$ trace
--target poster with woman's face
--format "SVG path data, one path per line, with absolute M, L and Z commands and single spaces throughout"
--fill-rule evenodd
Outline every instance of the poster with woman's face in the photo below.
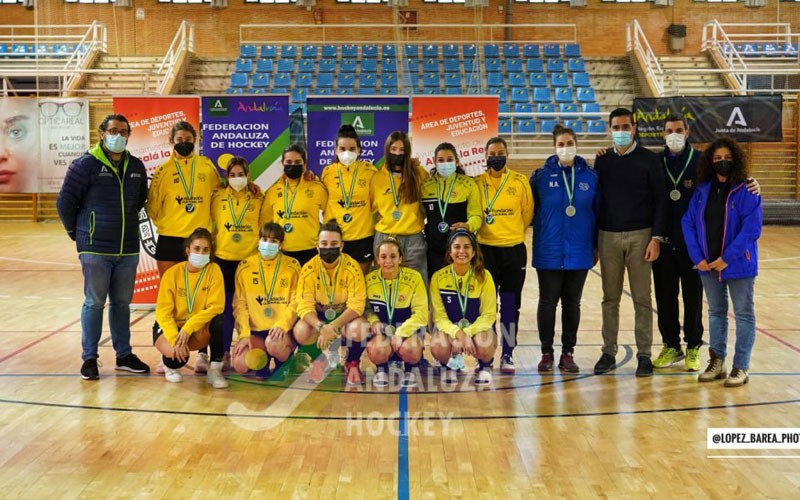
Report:
M 32 193 L 39 191 L 39 111 L 36 99 L 26 98 L 0 98 L 0 193 Z

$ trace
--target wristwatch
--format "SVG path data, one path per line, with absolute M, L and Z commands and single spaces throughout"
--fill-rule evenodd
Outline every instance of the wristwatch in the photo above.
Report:
M 661 243 L 666 243 L 667 241 L 665 237 L 661 236 L 652 236 L 651 240 L 655 240 Z

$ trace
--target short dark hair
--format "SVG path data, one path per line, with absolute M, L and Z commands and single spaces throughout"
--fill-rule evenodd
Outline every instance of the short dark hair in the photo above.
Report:
M 215 252 L 215 244 L 214 239 L 211 233 L 208 229 L 201 227 L 197 227 L 184 241 L 184 249 L 187 250 L 190 248 L 192 242 L 198 239 L 205 239 L 209 241 L 210 247 L 210 251 L 212 258 Z
M 103 120 L 98 127 L 101 132 L 106 132 L 108 128 L 109 122 L 113 120 L 123 122 L 128 126 L 128 131 L 131 132 L 131 127 L 129 122 L 125 116 L 120 114 L 108 114 Z
M 741 147 L 736 141 L 729 137 L 722 137 L 712 142 L 703 152 L 698 163 L 697 172 L 698 183 L 710 180 L 716 176 L 713 165 L 713 156 L 715 151 L 720 148 L 725 147 L 731 151 L 733 158 L 733 167 L 728 177 L 731 183 L 746 182 L 749 177 L 749 168 L 745 154 Z
M 338 141 L 345 138 L 354 139 L 356 142 L 359 149 L 362 147 L 360 139 L 353 125 L 348 124 L 344 124 L 340 126 L 337 132 L 336 143 L 338 146 Z
M 307 154 L 305 149 L 302 145 L 298 144 L 292 144 L 285 148 L 282 153 L 281 160 L 283 161 L 286 154 L 290 152 L 294 152 L 300 155 L 305 165 L 307 162 Z
M 489 139 L 486 144 L 486 149 L 488 152 L 488 148 L 493 144 L 498 144 L 496 143 L 502 144 L 503 148 L 507 151 L 508 151 L 508 147 L 506 141 L 501 137 L 497 136 Z
M 259 235 L 259 239 L 265 237 L 271 237 L 277 239 L 281 242 L 283 242 L 285 237 L 285 232 L 281 225 L 274 222 L 270 222 L 263 225 L 260 230 Z
M 565 127 L 560 124 L 556 124 L 554 128 L 552 133 L 553 137 L 553 143 L 556 144 L 557 137 L 563 134 L 568 134 L 572 136 L 573 140 L 577 143 L 577 137 L 574 130 L 570 128 Z
M 320 228 L 318 234 L 321 234 L 323 231 L 334 232 L 338 233 L 340 236 L 344 235 L 341 228 L 336 220 L 337 219 L 329 219 L 328 221 L 320 225 Z
M 455 158 L 456 164 L 456 172 L 463 174 L 466 174 L 461 164 L 458 150 L 452 143 L 446 142 L 438 144 L 434 151 L 434 161 L 439 152 L 444 151 L 449 151 L 453 153 Z
M 689 127 L 688 121 L 684 115 L 677 113 L 673 113 L 668 115 L 664 121 L 664 127 L 669 122 L 680 121 L 684 124 L 684 128 L 688 129 Z
M 196 131 L 190 123 L 186 121 L 178 121 L 172 126 L 170 133 L 170 142 L 174 141 L 175 134 L 179 131 L 189 131 L 196 140 L 197 135 Z
M 631 110 L 624 108 L 616 108 L 610 113 L 609 118 L 609 125 L 611 125 L 612 120 L 617 117 L 624 117 L 626 116 L 630 118 L 632 124 L 635 124 L 634 116 Z

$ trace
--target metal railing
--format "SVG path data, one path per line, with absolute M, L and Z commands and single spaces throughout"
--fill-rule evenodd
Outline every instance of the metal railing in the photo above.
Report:
M 630 24 L 625 27 L 625 37 L 627 45 L 627 52 L 632 52 L 639 56 L 644 66 L 645 78 L 649 81 L 658 96 L 664 95 L 664 71 L 662 70 L 655 53 L 648 42 L 641 25 L 635 18 Z
M 86 65 L 92 61 L 92 57 L 98 53 L 105 53 L 107 50 L 107 34 L 105 25 L 96 21 L 94 21 L 78 44 L 76 49 L 64 65 L 64 70 L 73 72 L 71 76 L 63 83 L 62 88 L 65 93 L 76 85 L 77 81 L 82 75 L 81 71 L 87 69 Z
M 177 76 L 179 69 L 177 66 L 187 54 L 194 52 L 194 24 L 183 20 L 162 62 L 157 70 L 155 75 L 159 82 L 157 90 L 157 94 L 164 94 L 166 88 Z

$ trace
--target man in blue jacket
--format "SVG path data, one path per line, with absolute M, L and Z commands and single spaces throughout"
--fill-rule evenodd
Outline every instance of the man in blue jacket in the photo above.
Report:
M 128 120 L 122 115 L 113 114 L 106 117 L 99 127 L 101 141 L 72 163 L 65 177 L 57 202 L 59 216 L 69 236 L 76 244 L 83 272 L 85 300 L 81 313 L 82 336 L 82 379 L 98 380 L 98 346 L 101 335 L 105 300 L 109 297 L 109 325 L 116 356 L 116 369 L 136 373 L 149 373 L 149 367 L 133 354 L 130 345 L 130 309 L 139 257 L 138 213 L 144 206 L 147 193 L 147 178 L 144 164 L 125 149 L 131 132 Z

